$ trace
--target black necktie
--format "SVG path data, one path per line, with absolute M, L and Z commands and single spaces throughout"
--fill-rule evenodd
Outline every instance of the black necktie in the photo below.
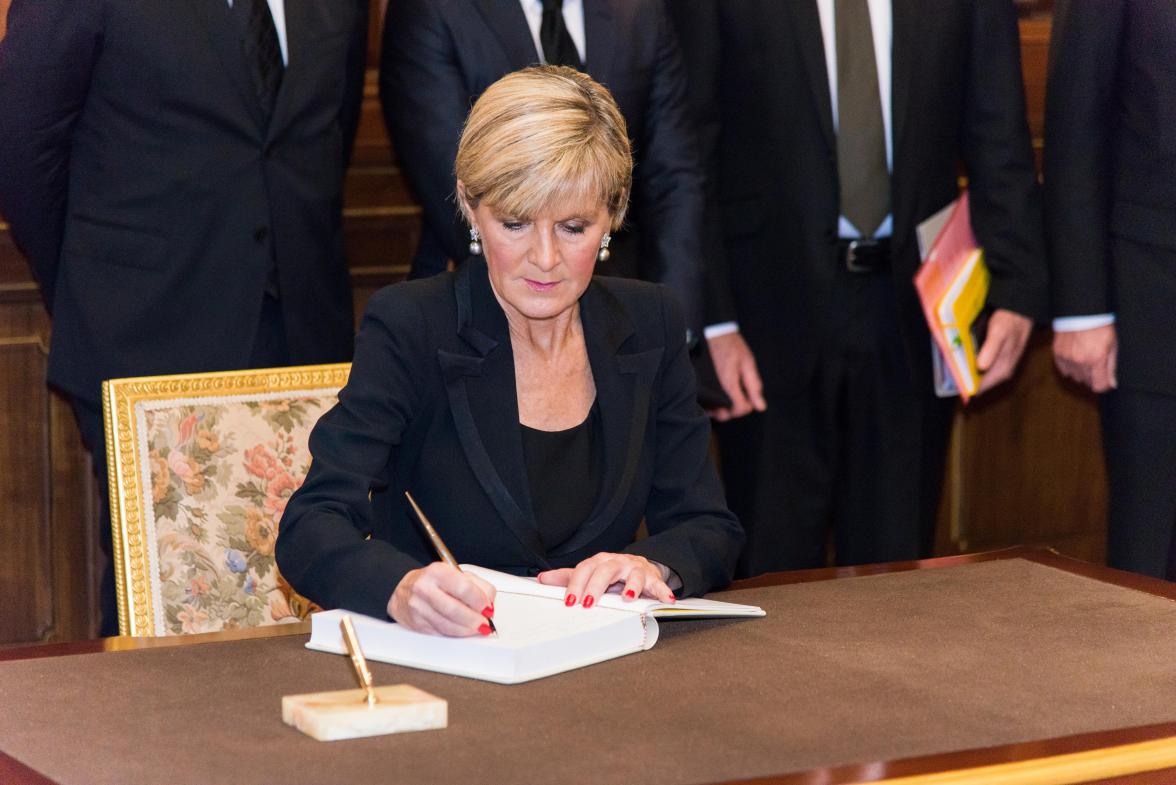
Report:
M 266 118 L 272 114 L 283 75 L 284 68 L 277 30 L 267 0 L 234 0 L 235 7 L 241 6 L 240 11 L 247 14 L 244 37 L 242 41 L 243 53 L 248 66 L 256 98 Z
M 546 64 L 566 66 L 581 70 L 582 64 L 576 48 L 565 25 L 562 10 L 563 0 L 542 0 L 543 10 L 540 32 L 540 40 Z

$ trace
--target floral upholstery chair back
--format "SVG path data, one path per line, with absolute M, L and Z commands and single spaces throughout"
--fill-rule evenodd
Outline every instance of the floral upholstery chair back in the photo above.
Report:
M 112 380 L 103 385 L 120 634 L 142 636 L 168 636 L 292 622 L 305 618 L 314 607 L 285 582 L 276 568 L 274 548 L 280 520 L 290 495 L 301 485 L 309 468 L 308 435 L 319 417 L 333 405 L 350 369 L 346 364 L 253 371 Z

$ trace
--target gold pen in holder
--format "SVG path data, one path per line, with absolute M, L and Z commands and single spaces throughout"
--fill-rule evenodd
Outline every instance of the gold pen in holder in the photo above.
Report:
M 442 561 L 460 571 L 460 566 L 424 513 L 418 505 L 410 493 L 406 490 L 405 495 L 416 514 L 420 522 L 438 555 Z M 497 630 L 492 618 L 486 618 L 492 634 L 497 635 Z
M 369 706 L 374 706 L 378 701 L 373 684 L 373 678 L 363 653 L 350 615 L 344 615 L 340 621 L 340 625 L 344 641 L 361 687 L 365 691 L 366 701 Z
M 373 677 L 361 648 L 352 616 L 344 614 L 339 621 L 343 640 L 361 687 L 362 696 L 358 700 L 354 689 L 282 696 L 282 720 L 320 742 L 448 727 L 448 706 L 446 701 L 407 684 L 387 685 L 374 688 Z

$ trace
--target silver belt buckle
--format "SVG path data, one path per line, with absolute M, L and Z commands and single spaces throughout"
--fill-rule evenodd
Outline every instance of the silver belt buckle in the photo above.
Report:
M 857 263 L 857 250 L 860 244 L 860 240 L 856 239 L 850 241 L 847 249 L 845 261 L 846 269 L 851 272 L 858 273 L 868 273 L 873 271 L 873 268 L 859 265 Z

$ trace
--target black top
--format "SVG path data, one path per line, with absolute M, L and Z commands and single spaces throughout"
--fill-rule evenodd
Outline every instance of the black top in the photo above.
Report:
M 569 429 L 560 431 L 543 431 L 520 424 L 526 470 L 540 538 L 545 549 L 552 550 L 567 541 L 590 515 L 598 498 L 602 471 L 602 429 L 598 405 L 594 402 L 583 422 Z

